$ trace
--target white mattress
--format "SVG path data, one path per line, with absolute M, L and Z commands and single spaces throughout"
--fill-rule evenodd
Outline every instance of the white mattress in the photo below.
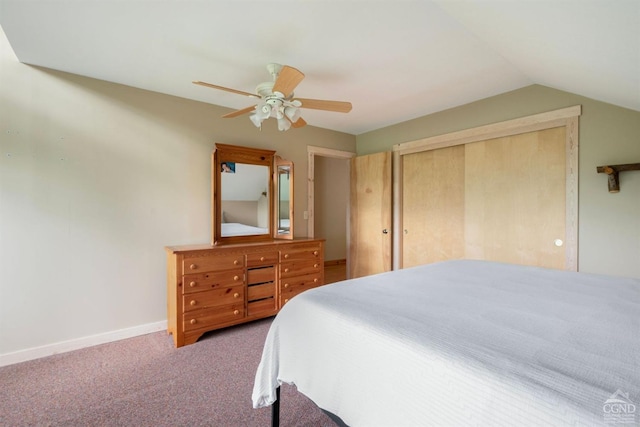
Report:
M 221 223 L 221 235 L 225 237 L 238 236 L 255 235 L 268 234 L 268 228 L 263 228 L 251 226 L 239 223 Z
M 427 265 L 333 284 L 303 292 L 283 307 L 271 326 L 257 373 L 252 397 L 254 407 L 264 407 L 275 401 L 275 389 L 282 383 L 292 384 L 321 407 L 337 415 L 350 426 L 487 425 L 604 425 L 604 402 L 618 390 L 629 394 L 629 398 L 640 410 L 640 280 L 618 278 L 478 261 L 463 260 Z

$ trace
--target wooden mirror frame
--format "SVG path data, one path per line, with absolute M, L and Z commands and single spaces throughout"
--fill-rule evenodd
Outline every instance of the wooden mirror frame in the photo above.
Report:
M 274 181 L 273 185 L 274 191 L 275 208 L 274 213 L 274 223 L 273 228 L 274 234 L 274 238 L 279 239 L 293 239 L 294 221 L 294 187 L 293 162 L 283 159 L 279 156 L 275 156 L 275 162 Z M 280 179 L 285 168 L 289 176 L 288 193 L 289 197 L 287 211 L 288 209 L 289 227 L 287 233 L 280 233 L 280 221 L 282 205 Z
M 212 186 L 211 210 L 212 214 L 212 245 L 259 242 L 272 240 L 274 235 L 274 188 L 273 183 L 275 151 L 216 143 L 212 156 Z M 222 177 L 221 164 L 225 162 L 264 166 L 268 167 L 267 191 L 269 211 L 268 226 L 268 233 L 242 236 L 222 236 L 222 214 L 221 185 Z

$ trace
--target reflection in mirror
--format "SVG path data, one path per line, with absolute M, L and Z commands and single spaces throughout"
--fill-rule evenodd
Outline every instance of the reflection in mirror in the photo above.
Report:
M 275 206 L 276 210 L 275 221 L 276 238 L 289 239 L 293 239 L 293 211 L 294 207 L 293 198 L 293 163 L 282 159 L 276 155 L 275 167 L 276 165 L 275 189 L 276 193 Z
M 240 163 L 221 162 L 221 237 L 258 235 L 269 234 L 269 192 L 270 172 L 267 166 Z

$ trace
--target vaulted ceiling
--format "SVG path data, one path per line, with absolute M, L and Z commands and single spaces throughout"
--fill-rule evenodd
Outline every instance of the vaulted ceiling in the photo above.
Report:
M 360 1 L 354 0 L 261 1 L 235 0 L 0 0 L 0 23 L 19 61 L 31 64 L 236 109 L 247 107 L 255 103 L 253 98 L 191 84 L 194 79 L 253 93 L 257 84 L 271 79 L 265 64 L 273 62 L 294 66 L 307 75 L 295 90 L 298 97 L 350 101 L 354 110 L 346 114 L 304 109 L 303 117 L 309 124 L 355 135 L 533 84 L 539 84 L 640 111 L 640 0 L 413 0 Z M 253 126 L 246 116 L 228 120 L 246 120 L 247 126 Z

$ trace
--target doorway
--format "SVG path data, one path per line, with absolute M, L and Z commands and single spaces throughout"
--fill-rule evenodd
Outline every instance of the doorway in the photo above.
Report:
M 308 201 L 307 205 L 308 219 L 308 238 L 325 238 L 325 264 L 329 269 L 338 264 L 339 269 L 345 268 L 348 261 L 348 239 L 349 187 L 349 159 L 355 157 L 355 153 L 318 147 L 308 146 Z

